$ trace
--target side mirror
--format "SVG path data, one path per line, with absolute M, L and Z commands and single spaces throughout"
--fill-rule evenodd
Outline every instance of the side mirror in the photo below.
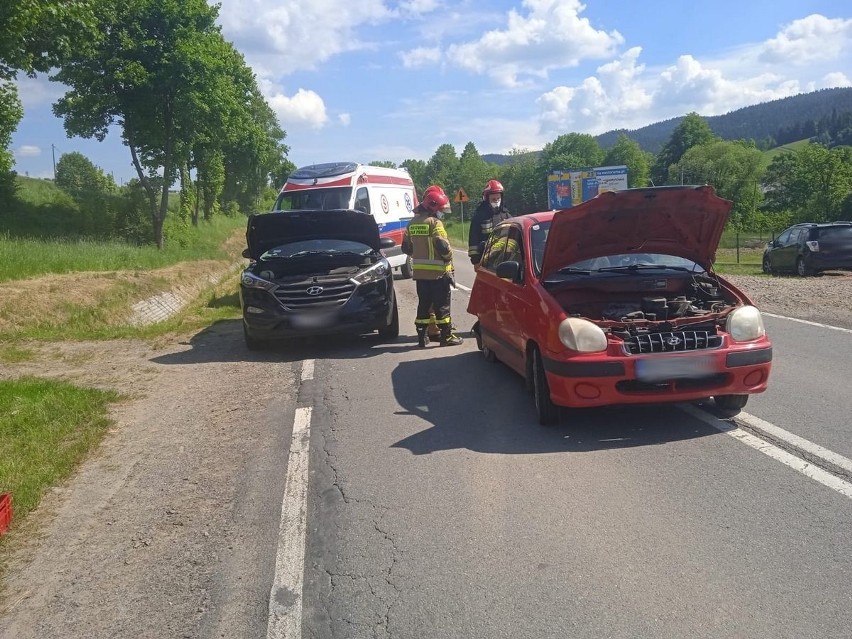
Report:
M 387 237 L 381 237 L 380 240 L 380 247 L 383 249 L 387 249 L 392 248 L 396 245 L 395 241 L 391 238 Z
M 507 261 L 499 264 L 496 269 L 496 274 L 498 278 L 511 280 L 516 283 L 520 282 L 521 269 L 520 264 L 516 261 Z
M 249 250 L 248 248 L 244 248 L 241 254 L 243 258 L 250 259 L 251 259 Z

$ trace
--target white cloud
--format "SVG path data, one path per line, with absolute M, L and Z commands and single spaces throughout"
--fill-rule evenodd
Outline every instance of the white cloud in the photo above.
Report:
M 292 97 L 276 92 L 266 97 L 267 101 L 277 116 L 281 125 L 306 125 L 315 129 L 322 128 L 328 121 L 325 104 L 320 96 L 313 91 L 300 88 Z
M 338 120 L 341 125 L 345 127 L 350 125 L 351 121 L 351 115 L 348 113 L 342 113 L 338 115 Z
M 365 48 L 366 44 L 357 35 L 357 27 L 366 24 L 375 24 L 389 19 L 394 14 L 385 7 L 382 0 L 360 0 L 356 2 L 341 2 L 337 0 L 243 0 L 239 2 L 224 2 L 220 8 L 219 19 L 224 34 L 245 56 L 247 61 L 260 75 L 277 77 L 301 70 L 315 70 L 319 64 L 340 53 Z
M 523 16 L 513 9 L 508 13 L 505 29 L 488 31 L 477 41 L 447 47 L 447 59 L 456 65 L 473 73 L 487 75 L 503 86 L 516 86 L 529 79 L 547 77 L 548 72 L 555 69 L 577 66 L 583 59 L 596 59 L 613 55 L 617 46 L 623 42 L 622 36 L 616 31 L 608 33 L 593 28 L 588 19 L 579 16 L 586 7 L 577 0 L 524 0 L 523 5 L 529 12 Z
M 842 72 L 832 72 L 823 77 L 821 88 L 835 88 L 848 87 L 852 86 L 852 81 Z
M 22 145 L 14 150 L 14 155 L 16 159 L 21 158 L 37 157 L 41 155 L 42 151 L 40 147 L 32 145 Z
M 761 61 L 773 64 L 784 64 L 798 66 L 818 61 L 835 59 L 852 48 L 852 19 L 830 19 L 822 15 L 814 14 L 794 21 L 776 36 L 765 43 L 759 57 Z
M 43 105 L 52 103 L 61 98 L 68 89 L 65 85 L 58 83 L 49 81 L 46 75 L 42 74 L 34 78 L 29 78 L 23 74 L 19 74 L 16 83 L 19 97 L 25 111 L 29 109 L 37 108 Z
M 440 49 L 436 47 L 433 48 L 419 47 L 408 51 L 402 52 L 399 54 L 405 68 L 414 68 L 436 63 L 441 60 L 441 53 Z

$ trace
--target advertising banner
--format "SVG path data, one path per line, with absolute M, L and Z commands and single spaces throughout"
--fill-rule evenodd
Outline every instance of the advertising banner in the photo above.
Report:
M 570 169 L 562 171 L 553 171 L 548 177 L 548 200 L 550 208 L 555 209 L 569 208 L 594 197 L 600 193 L 627 189 L 627 166 L 608 166 L 604 167 Z

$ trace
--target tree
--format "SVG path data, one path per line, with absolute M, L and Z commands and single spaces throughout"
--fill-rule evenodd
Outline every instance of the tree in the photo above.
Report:
M 685 116 L 683 120 L 675 129 L 667 142 L 660 151 L 652 168 L 651 177 L 656 185 L 665 184 L 669 174 L 669 167 L 679 162 L 684 153 L 694 146 L 709 143 L 718 139 L 704 119 L 694 111 Z
M 434 154 L 427 163 L 425 174 L 427 185 L 435 184 L 439 185 L 448 193 L 458 188 L 459 172 L 459 160 L 453 145 L 445 143 L 439 146 Z
M 427 165 L 425 161 L 413 159 L 407 159 L 400 164 L 400 167 L 406 169 L 414 182 L 415 188 L 418 194 L 422 194 L 423 190 L 428 186 L 427 177 Z
M 757 187 L 763 172 L 763 155 L 752 143 L 742 142 L 718 141 L 692 147 L 686 151 L 679 162 L 671 167 L 672 182 L 675 176 L 683 175 L 685 183 L 696 184 L 708 184 L 713 186 L 718 195 L 732 201 L 733 205 L 729 224 L 738 229 L 751 228 L 758 226 L 756 218 L 761 192 Z
M 505 190 L 504 195 L 505 203 L 511 214 L 520 215 L 548 209 L 547 192 L 547 173 L 543 170 L 534 153 L 519 149 L 515 149 L 510 154 L 509 164 L 504 167 L 501 178 Z
M 11 137 L 23 115 L 22 107 L 17 95 L 14 84 L 0 79 L 0 210 L 7 210 L 15 193 L 16 184 L 12 170 L 14 163 L 14 158 L 8 147 L 11 142 Z
M 560 136 L 552 142 L 545 145 L 539 160 L 541 170 L 547 175 L 554 171 L 582 168 L 588 168 L 600 166 L 604 159 L 605 154 L 596 139 L 592 136 L 587 134 L 569 133 Z
M 373 161 L 368 164 L 371 166 L 381 167 L 395 169 L 398 167 L 394 162 L 390 161 Z
M 624 134 L 620 134 L 614 146 L 607 151 L 603 163 L 607 166 L 627 166 L 628 172 L 628 187 L 632 188 L 650 186 L 650 166 L 653 159 L 652 155 L 642 150 L 638 143 L 630 139 Z
M 167 211 L 169 187 L 174 183 L 178 170 L 187 162 L 193 146 L 203 132 L 208 132 L 211 115 L 218 112 L 220 101 L 225 102 L 224 111 L 231 105 L 231 94 L 221 94 L 229 84 L 223 78 L 233 79 L 232 57 L 223 54 L 227 49 L 215 23 L 218 8 L 208 6 L 204 0 L 102 0 L 98 13 L 97 37 L 75 48 L 53 79 L 72 88 L 54 106 L 54 113 L 63 118 L 67 134 L 103 140 L 112 124 L 120 126 L 140 182 L 148 197 L 155 244 L 163 248 L 163 224 Z

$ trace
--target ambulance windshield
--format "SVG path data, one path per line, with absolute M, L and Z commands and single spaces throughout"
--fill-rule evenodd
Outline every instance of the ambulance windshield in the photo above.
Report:
M 352 191 L 351 187 L 331 187 L 329 188 L 314 188 L 284 192 L 279 195 L 273 207 L 273 211 L 304 210 L 325 210 L 348 209 Z

